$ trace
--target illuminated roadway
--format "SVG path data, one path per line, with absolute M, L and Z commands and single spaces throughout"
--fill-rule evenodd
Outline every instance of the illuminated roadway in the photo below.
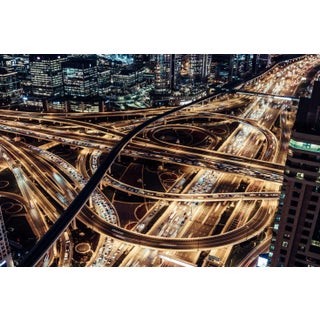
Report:
M 20 120 L 31 121 L 30 114 L 17 113 L 4 111 L 0 129 L 10 135 L 28 136 L 61 144 L 68 144 L 88 150 L 97 149 L 109 153 L 85 185 L 79 184 L 77 189 L 64 183 L 60 192 L 70 190 L 69 196 L 65 195 L 66 203 L 71 203 L 59 217 L 55 213 L 55 209 L 43 197 L 38 200 L 45 205 L 48 214 L 54 222 L 27 256 L 22 265 L 27 266 L 36 265 L 47 252 L 55 241 L 63 235 L 67 227 L 80 212 L 78 218 L 100 233 L 131 244 L 150 248 L 183 251 L 206 250 L 223 246 L 234 245 L 259 234 L 271 223 L 277 204 L 286 148 L 282 146 L 281 142 L 289 143 L 285 125 L 281 131 L 270 132 L 276 117 L 280 117 L 286 124 L 290 119 L 285 110 L 275 110 L 269 113 L 263 113 L 267 102 L 263 102 L 244 117 L 215 113 L 225 111 L 253 100 L 253 96 L 245 96 L 236 94 L 216 103 L 224 106 L 208 111 L 208 106 L 220 98 L 210 98 L 188 105 L 175 108 L 151 109 L 137 112 L 137 119 L 126 120 L 124 113 L 114 113 L 114 117 L 123 117 L 124 130 L 120 131 L 116 121 L 114 129 L 76 120 L 88 115 L 60 115 L 32 114 L 33 126 L 26 127 Z M 130 188 L 132 194 L 142 194 L 147 198 L 179 202 L 191 202 L 196 201 L 203 203 L 228 200 L 250 201 L 260 201 L 259 209 L 249 218 L 241 218 L 241 223 L 235 228 L 227 229 L 221 234 L 198 237 L 181 237 L 170 238 L 130 231 L 119 226 L 119 221 L 109 222 L 102 216 L 97 215 L 92 219 L 93 211 L 84 205 L 102 181 L 124 192 Z M 209 193 L 202 193 L 200 189 L 193 194 L 185 192 L 176 193 L 168 191 L 160 192 L 129 186 L 107 174 L 114 162 L 121 153 L 147 159 L 168 159 L 164 161 L 197 168 L 199 176 L 210 168 L 222 172 L 217 185 L 229 191 Z M 236 123 L 238 127 L 217 150 L 179 145 L 176 150 L 172 149 L 169 142 L 157 140 L 154 135 L 164 127 L 179 129 L 178 121 L 183 123 L 193 116 L 196 122 L 196 118 L 225 122 Z M 266 186 L 270 185 L 270 190 L 249 191 L 249 187 L 245 192 L 232 192 L 223 175 L 234 173 L 234 179 L 240 179 L 245 173 L 245 169 L 252 182 L 252 186 L 267 182 Z M 38 161 L 36 165 L 39 169 L 35 174 L 40 185 L 47 179 L 51 192 L 58 192 L 59 188 L 56 183 L 51 182 L 53 169 Z M 14 151 L 14 145 L 8 141 L 2 144 L 5 151 L 14 158 L 22 158 L 21 165 L 28 172 L 32 171 L 30 157 L 27 151 Z M 259 145 L 264 140 L 260 159 L 254 159 L 255 148 L 246 149 L 236 145 L 236 141 L 255 141 Z M 248 88 L 244 85 L 244 90 L 254 92 L 255 86 L 259 88 L 270 80 L 262 80 L 269 75 L 264 75 Z M 89 177 L 83 167 L 76 171 L 81 171 L 86 182 Z M 112 118 L 112 114 L 108 115 L 95 114 L 88 117 L 105 117 Z M 61 128 L 52 129 L 50 123 L 60 123 Z M 279 94 L 268 93 L 268 88 L 267 93 L 274 95 L 270 99 L 278 98 Z M 184 229 L 193 224 L 189 220 Z M 61 134 L 67 127 L 68 135 Z M 89 137 L 90 130 L 97 132 Z M 311 61 L 310 65 L 318 63 L 318 61 Z M 232 146 L 232 153 L 226 151 Z M 284 91 L 285 95 L 289 96 L 290 92 Z M 235 211 L 233 221 L 237 220 Z M 129 115 L 136 115 L 133 110 Z M 129 121 L 133 127 L 128 126 Z M 264 123 L 259 122 L 264 118 Z

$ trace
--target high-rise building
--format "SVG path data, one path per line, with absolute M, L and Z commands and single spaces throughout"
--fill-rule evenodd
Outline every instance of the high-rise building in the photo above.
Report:
M 131 88 L 134 88 L 135 86 L 143 81 L 143 72 L 142 70 L 138 70 L 128 68 L 121 70 L 119 73 L 112 75 L 111 80 L 112 78 L 112 85 L 113 87 L 117 87 L 119 89 L 123 89 L 127 90 Z
M 172 87 L 172 58 L 173 58 L 171 54 L 158 54 L 160 55 L 156 55 L 156 59 L 155 74 L 155 81 L 154 92 L 157 94 L 165 94 L 169 93 Z
M 30 66 L 31 81 L 32 85 L 32 91 L 33 95 L 38 97 L 45 98 L 56 98 L 63 97 L 64 93 L 63 85 L 62 68 L 61 64 L 68 58 L 65 55 L 47 54 L 38 55 L 34 54 L 30 54 L 29 58 Z
M 110 94 L 111 74 L 110 69 L 109 71 L 106 67 L 99 65 L 101 66 L 98 65 L 97 73 L 98 91 L 99 96 L 102 97 L 108 96 Z
M 265 68 L 270 66 L 272 62 L 272 54 L 255 54 L 254 65 L 254 72 L 256 73 Z
M 278 211 L 275 217 L 273 228 L 273 236 L 270 248 L 269 257 L 269 266 L 294 266 L 299 267 L 316 266 L 320 266 L 320 82 L 315 82 L 311 98 L 301 98 L 300 100 L 297 114 L 291 137 L 285 170 L 284 181 Z
M 85 97 L 85 98 L 90 97 L 97 96 L 98 92 L 98 80 L 97 65 L 97 61 L 96 57 L 80 57 L 82 56 L 70 58 L 69 60 L 62 63 L 63 82 L 64 86 L 64 92 L 66 96 Z
M 189 73 L 192 83 L 195 84 L 205 83 L 208 76 L 210 72 L 211 62 L 211 55 L 205 54 L 190 54 L 189 57 Z
M 0 67 L 0 106 L 3 105 L 7 105 L 18 102 L 21 98 L 22 90 L 20 86 L 20 82 L 17 75 L 17 72 L 11 71 L 9 69 L 2 67 Z
M 227 82 L 229 77 L 230 59 L 230 55 L 228 54 L 212 54 L 211 57 L 212 61 L 211 66 L 211 71 L 210 71 L 212 79 L 214 84 L 217 83 L 221 83 L 222 84 Z
M 13 263 L 10 251 L 9 243 L 7 237 L 4 222 L 1 209 L 0 207 L 0 267 L 5 266 L 13 266 Z
M 249 74 L 253 71 L 254 65 L 254 58 L 255 60 L 254 54 L 234 54 L 230 55 L 230 66 L 229 81 L 240 80 L 247 74 Z
M 150 58 L 151 66 L 153 63 L 154 77 L 154 89 L 152 94 L 153 105 L 186 103 L 203 97 L 206 93 L 209 77 L 211 69 L 212 55 L 204 54 L 160 54 L 158 55 L 151 55 Z
M 171 90 L 179 90 L 181 83 L 181 73 L 183 58 L 184 55 L 180 54 L 174 54 L 172 55 L 171 66 L 171 81 L 170 86 Z
M 159 94 L 166 94 L 170 92 L 179 88 L 180 82 L 180 75 L 182 66 L 183 54 L 159 54 L 152 57 L 154 61 L 155 66 L 154 70 L 155 76 L 155 92 Z

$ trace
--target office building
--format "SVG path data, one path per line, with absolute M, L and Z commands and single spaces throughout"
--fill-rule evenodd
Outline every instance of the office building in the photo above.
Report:
M 62 68 L 62 62 L 66 61 L 67 57 L 64 55 L 46 54 L 38 55 L 34 54 L 30 54 L 29 58 L 32 89 L 32 94 L 39 97 L 44 98 L 58 98 L 63 97 L 64 93 L 63 83 Z
M 252 72 L 254 68 L 254 64 L 255 56 L 254 54 L 233 54 L 231 55 L 230 56 L 230 64 L 229 81 L 232 81 L 243 80 L 246 75 L 250 75 Z
M 285 169 L 284 181 L 278 211 L 275 217 L 273 228 L 273 236 L 270 248 L 269 257 L 269 266 L 282 266 L 305 267 L 320 266 L 320 137 L 320 82 L 315 82 L 311 98 L 301 98 L 300 100 L 297 114 L 291 137 Z
M 11 255 L 10 250 L 8 239 L 6 233 L 6 231 L 2 214 L 1 207 L 0 209 L 0 267 L 7 266 L 13 266 L 13 263 Z
M 211 55 L 205 54 L 190 54 L 188 58 L 189 58 L 189 75 L 191 79 L 193 85 L 204 83 L 204 85 L 207 81 L 207 77 L 209 76 L 211 64 Z
M 22 90 L 20 86 L 20 82 L 17 75 L 17 72 L 9 70 L 8 68 L 0 67 L 0 106 L 10 105 L 11 104 L 19 102 L 21 98 L 22 92 Z
M 138 70 L 127 68 L 122 70 L 118 73 L 112 75 L 112 88 L 116 88 L 128 91 L 129 90 L 136 87 L 137 85 L 142 83 L 144 79 L 144 74 L 142 70 Z
M 97 69 L 97 73 L 98 91 L 98 95 L 101 97 L 105 97 L 110 95 L 111 75 L 111 73 L 109 69 L 108 69 L 104 66 L 98 64 Z
M 84 98 L 93 97 L 98 95 L 98 84 L 97 61 L 96 57 L 80 57 L 73 57 L 62 63 L 62 72 L 63 76 L 64 92 L 65 96 Z
M 190 101 L 199 98 L 199 88 L 205 88 L 208 83 L 208 78 L 210 74 L 211 64 L 211 55 L 201 54 L 163 54 L 161 55 L 155 55 L 151 57 L 151 61 L 154 61 L 154 68 L 153 68 L 155 77 L 154 84 L 154 89 L 152 94 L 152 98 L 154 105 L 169 104 L 169 105 L 182 103 L 180 101 Z
M 154 90 L 155 94 L 167 94 L 171 91 L 172 85 L 172 55 L 170 54 L 159 54 L 161 55 L 156 55 L 156 64 L 154 72 L 155 73 L 155 77 Z

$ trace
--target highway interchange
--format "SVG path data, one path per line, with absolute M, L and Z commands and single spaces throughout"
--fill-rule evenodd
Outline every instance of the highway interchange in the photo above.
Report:
M 76 249 L 80 247 L 73 237 L 78 221 L 92 230 L 97 236 L 98 242 L 95 246 L 91 245 L 91 253 L 84 266 L 248 266 L 254 263 L 256 257 L 267 250 L 271 233 L 270 229 L 278 204 L 284 166 L 292 128 L 298 103 L 297 91 L 301 83 L 305 82 L 311 70 L 319 66 L 320 56 L 308 55 L 301 58 L 277 65 L 258 77 L 245 83 L 233 90 L 178 108 L 165 107 L 103 113 L 28 113 L 5 110 L 1 111 L 0 129 L 1 133 L 0 156 L 1 165 L 12 171 L 21 194 L 9 194 L 0 191 L 0 196 L 22 199 L 29 216 L 30 225 L 38 239 L 42 239 L 55 225 L 63 213 L 71 211 L 76 217 L 67 222 L 67 228 L 61 227 L 56 239 L 35 264 L 39 266 L 55 265 L 72 267 Z M 79 200 L 91 181 L 93 192 L 79 205 Z M 234 258 L 240 247 L 251 247 L 236 263 Z M 69 150 L 72 158 L 59 155 L 61 148 Z M 147 180 L 146 175 L 154 176 L 154 185 Z M 124 218 L 124 212 L 135 211 L 129 218 Z M 106 171 L 99 169 L 104 162 Z M 99 174 L 103 179 L 95 179 Z

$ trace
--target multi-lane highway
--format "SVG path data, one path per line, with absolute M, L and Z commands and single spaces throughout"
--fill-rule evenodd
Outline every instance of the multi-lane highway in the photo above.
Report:
M 0 123 L 1 139 L 0 157 L 15 175 L 16 182 L 21 194 L 26 201 L 32 227 L 39 240 L 22 265 L 43 265 L 45 256 L 46 264 L 71 265 L 78 256 L 82 242 L 73 237 L 78 227 L 76 221 L 88 227 L 100 239 L 96 245 L 89 244 L 91 254 L 86 266 L 134 266 L 209 265 L 213 255 L 219 266 L 229 265 L 238 245 L 253 241 L 252 254 L 246 252 L 240 265 L 246 265 L 245 255 L 250 260 L 267 246 L 262 245 L 269 236 L 268 231 L 277 208 L 285 159 L 298 102 L 297 89 L 312 69 L 320 65 L 320 56 L 308 55 L 301 58 L 278 65 L 267 72 L 231 92 L 214 96 L 189 105 L 172 108 L 153 108 L 136 111 L 89 114 L 55 114 L 3 111 Z M 68 150 L 69 156 L 60 155 L 61 150 Z M 127 213 L 134 210 L 129 219 Z

